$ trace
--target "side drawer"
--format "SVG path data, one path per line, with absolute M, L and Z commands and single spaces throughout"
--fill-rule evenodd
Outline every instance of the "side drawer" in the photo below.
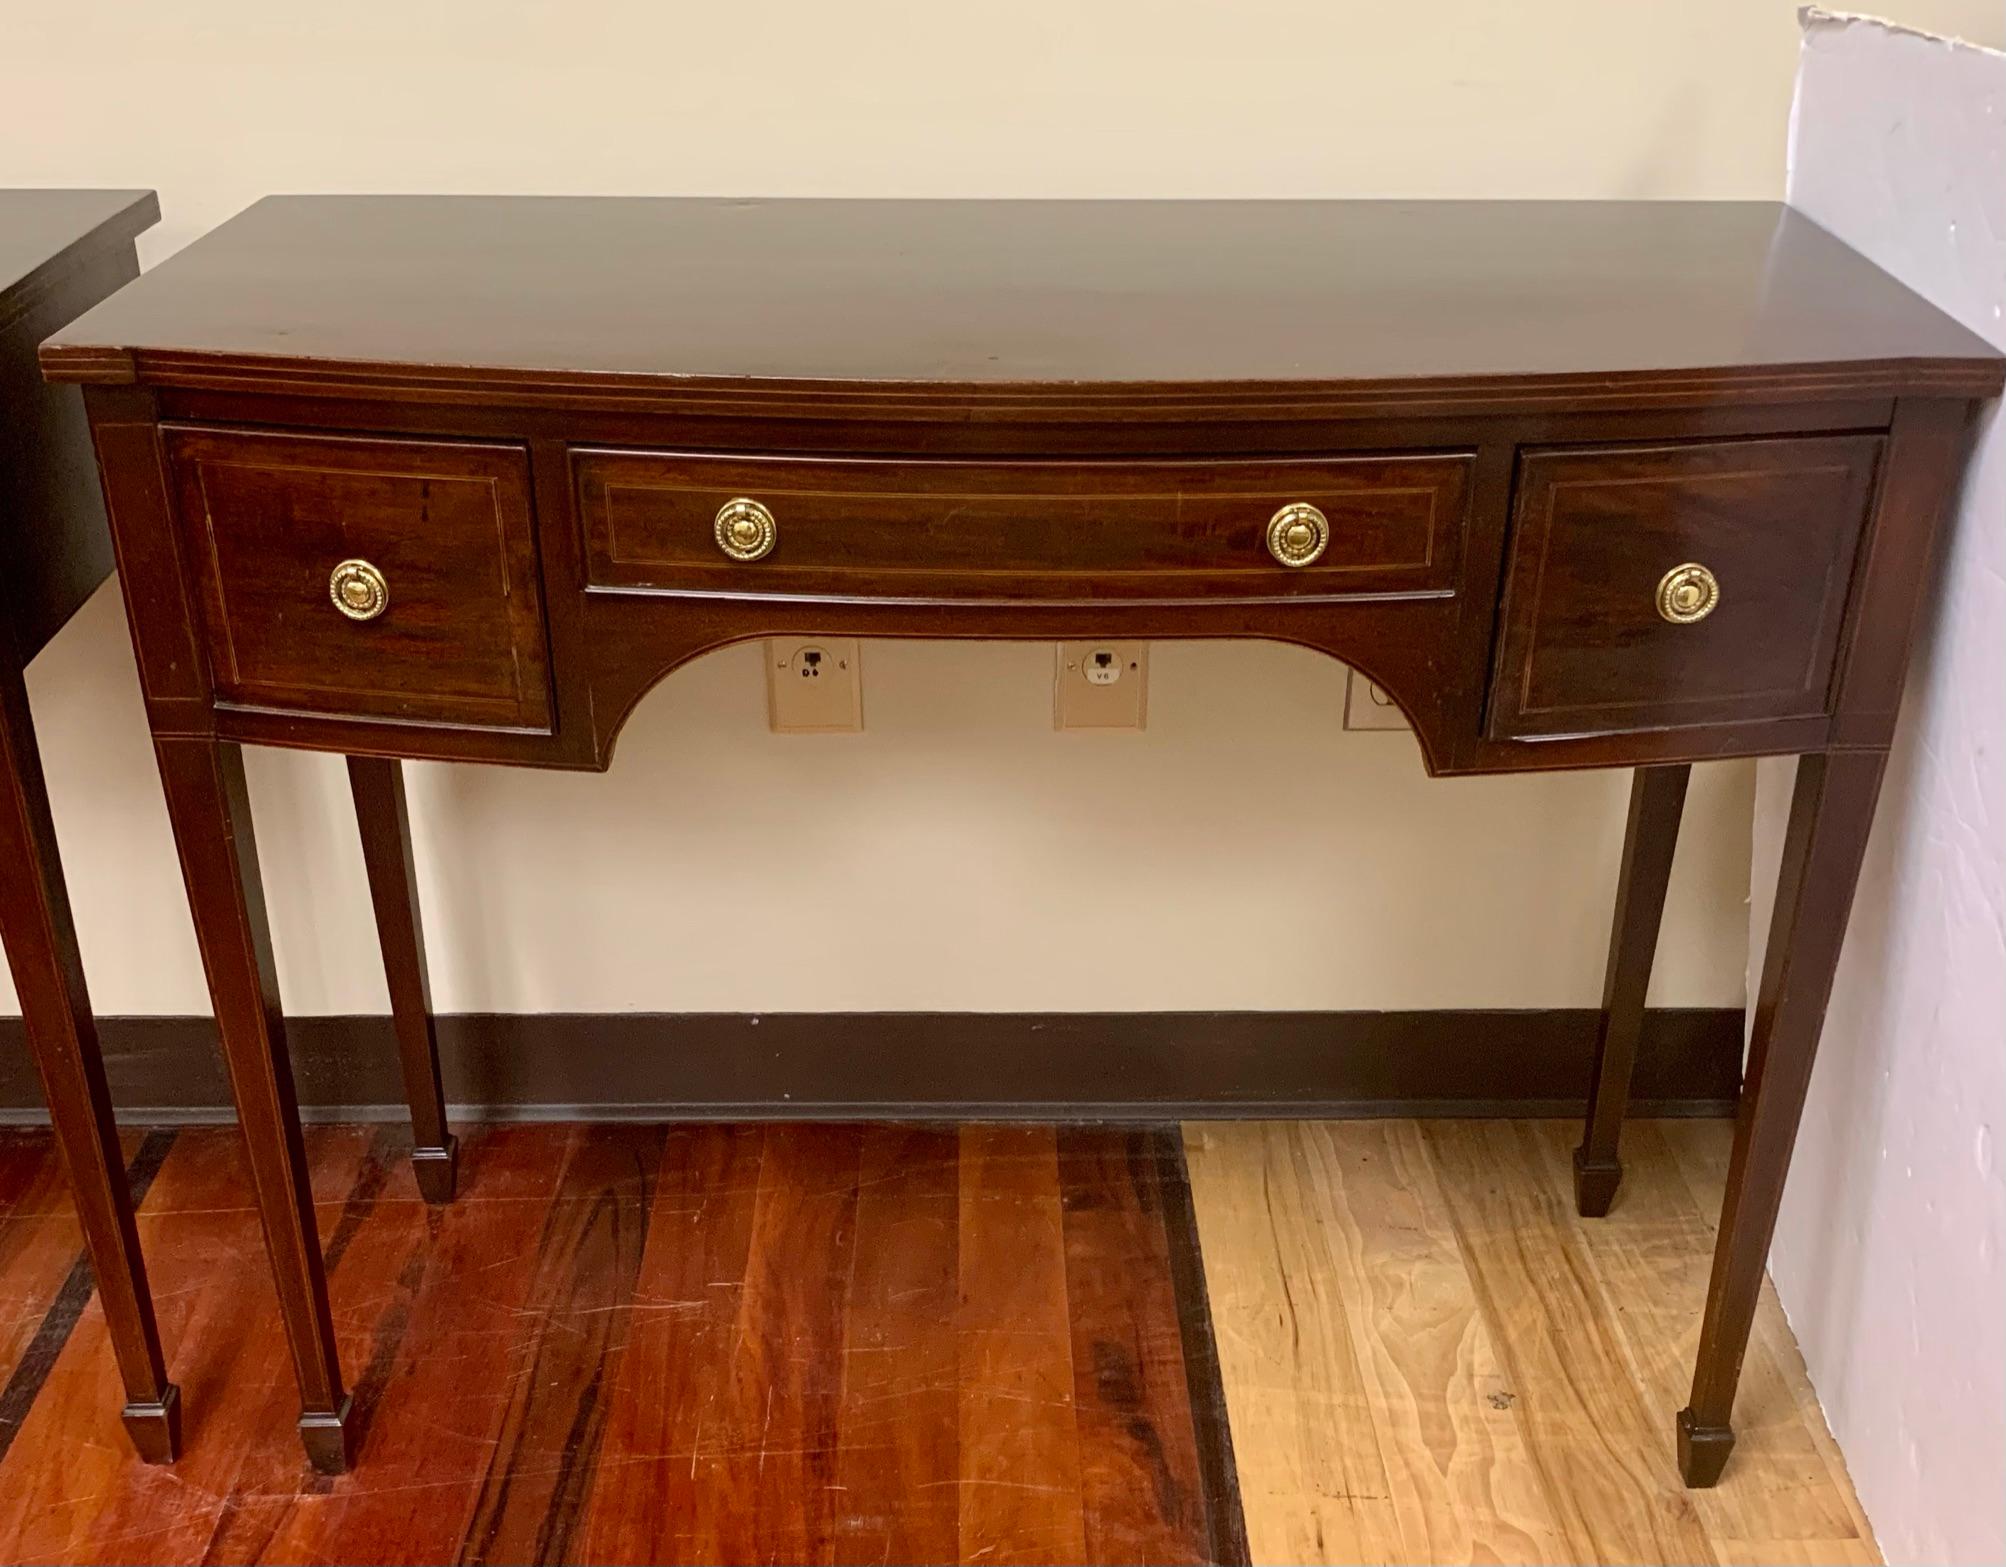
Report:
M 548 729 L 552 712 L 526 452 L 506 446 L 170 427 L 164 433 L 187 553 L 199 581 L 205 627 L 219 701 L 380 720 Z
M 1616 448 L 1535 450 L 1521 457 L 1488 725 L 1493 739 L 1760 721 L 1825 714 L 1854 566 L 1882 445 L 1879 435 L 1850 435 Z
M 1369 592 L 1450 593 L 1456 584 L 1473 457 L 1465 452 L 1269 461 L 980 462 L 799 459 L 580 448 L 573 453 L 575 484 L 592 584 L 718 594 L 1033 601 L 1332 597 Z M 1323 529 L 1321 551 L 1303 564 L 1285 564 L 1269 546 L 1270 526 L 1287 507 L 1312 508 L 1306 527 Z M 739 500 L 759 507 L 767 552 L 754 560 L 734 559 L 720 536 L 720 512 Z

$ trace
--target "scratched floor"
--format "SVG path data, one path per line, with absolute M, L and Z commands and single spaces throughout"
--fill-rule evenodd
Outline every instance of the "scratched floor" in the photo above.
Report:
M 340 1481 L 311 1477 L 299 1458 L 288 1362 L 232 1132 L 155 1132 L 127 1143 L 165 1342 L 186 1403 L 186 1454 L 172 1469 L 139 1465 L 119 1431 L 117 1377 L 47 1137 L 0 1130 L 0 1562 L 1202 1562 L 1253 1561 L 1874 1561 L 1878 1558 L 1775 1302 L 1766 1297 L 1738 1411 L 1742 1446 L 1717 1492 L 1685 1494 L 1670 1463 L 1669 1422 L 1694 1337 L 1727 1142 L 1716 1123 L 1633 1126 L 1625 1191 L 1609 1221 L 1580 1222 L 1566 1199 L 1569 1128 L 1549 1123 L 1353 1123 L 1152 1129 L 536 1126 L 466 1132 L 460 1197 L 441 1211 L 418 1200 L 397 1131 L 364 1127 L 311 1128 L 307 1139 L 341 1345 L 363 1421 L 359 1467 Z

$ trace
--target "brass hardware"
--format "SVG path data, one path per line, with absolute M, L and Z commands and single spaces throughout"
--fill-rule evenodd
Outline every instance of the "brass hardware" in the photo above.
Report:
M 1324 553 L 1330 539 L 1330 528 L 1326 516 L 1316 506 L 1306 503 L 1292 503 L 1281 508 L 1271 517 L 1266 534 L 1267 546 L 1272 556 L 1283 566 L 1300 567 L 1312 563 Z
M 381 615 L 388 605 L 388 584 L 380 570 L 366 560 L 350 559 L 339 563 L 330 574 L 329 589 L 332 602 L 343 615 L 355 621 L 369 621 Z
M 1656 608 L 1663 619 L 1674 624 L 1691 624 L 1704 619 L 1718 604 L 1720 593 L 1718 581 L 1709 569 L 1699 563 L 1685 563 L 1673 568 L 1661 578 L 1656 591 Z
M 727 556 L 742 562 L 757 561 L 771 552 L 777 541 L 777 524 L 772 512 L 758 501 L 741 497 L 728 502 L 717 512 L 714 528 L 716 543 Z

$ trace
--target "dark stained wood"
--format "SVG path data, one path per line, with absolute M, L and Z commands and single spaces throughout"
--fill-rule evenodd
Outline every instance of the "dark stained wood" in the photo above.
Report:
M 1182 1150 L 1175 1133 L 1138 1129 L 1127 1134 L 1068 1129 L 1060 1134 L 1059 1152 L 1074 1378 L 1087 1556 L 1095 1560 L 1164 1563 L 1217 1560 L 1186 1375 L 1182 1325 L 1163 1209 L 1166 1189 L 1182 1179 Z
M 846 1302 L 837 1482 L 847 1503 L 831 1556 L 838 1563 L 937 1562 L 963 1559 L 960 1525 L 960 1284 L 959 1134 L 951 1128 L 871 1127 L 860 1149 L 854 1261 Z
M 694 1562 L 715 1510 L 707 1499 L 718 1474 L 716 1413 L 737 1343 L 766 1136 L 764 1127 L 672 1127 L 667 1134 L 641 1266 L 633 1288 L 633 1320 L 624 1352 L 610 1380 L 601 1450 L 615 1460 L 602 1463 L 568 1548 L 579 1562 Z
M 664 453 L 586 450 L 574 457 L 593 585 L 728 593 L 738 588 L 821 597 L 858 593 L 1015 599 L 1281 597 L 1454 589 L 1473 458 L 1457 455 L 1283 463 L 943 463 L 732 459 Z M 713 533 L 717 511 L 739 495 L 756 498 L 776 514 L 777 544 L 753 569 L 722 555 Z M 1264 539 L 1271 516 L 1294 501 L 1316 505 L 1329 518 L 1330 542 L 1317 561 L 1293 569 L 1274 560 Z
M 154 1462 L 167 1462 L 179 1448 L 179 1393 L 168 1377 L 133 1220 L 131 1203 L 39 757 L 21 677 L 0 625 L 0 929 L 42 1087 L 113 1328 L 113 1343 L 126 1388 L 125 1422 L 135 1444 Z
M 124 191 L 0 191 L 0 930 L 43 1096 L 49 1107 L 122 1374 L 127 1433 L 142 1453 L 158 1463 L 173 1458 L 181 1441 L 179 1391 L 170 1383 L 135 1231 L 127 1172 L 117 1136 L 22 672 L 27 663 L 111 571 L 111 547 L 81 401 L 69 388 L 48 385 L 37 372 L 37 341 L 138 274 L 134 237 L 159 216 L 152 193 Z M 90 1276 L 79 1273 L 65 1289 L 72 1296 L 90 1291 Z
M 44 358 L 65 376 L 285 390 L 303 376 L 422 398 L 643 405 L 857 406 L 924 418 L 963 418 L 969 405 L 1067 409 L 1189 404 L 1319 410 L 1346 394 L 1413 413 L 1445 402 L 1523 405 L 1530 394 L 1602 401 L 1649 395 L 1788 397 L 1806 390 L 1915 389 L 1931 379 L 1955 396 L 1998 384 L 1990 349 L 1807 220 L 1774 203 L 639 200 L 635 198 L 268 197 L 54 340 Z
M 0 1462 L 4 1458 L 94 1290 L 95 1276 L 88 1253 L 78 1255 L 78 1227 L 66 1214 L 33 1212 L 33 1189 L 18 1194 L 26 1200 L 13 1208 L 0 1196 Z M 122 1175 L 133 1204 L 140 1202 L 176 1134 L 164 1130 L 130 1141 L 136 1152 Z M 134 1446 L 143 1458 L 160 1462 L 175 1455 L 150 1438 L 179 1437 L 179 1394 L 165 1411 L 147 1411 L 154 1418 L 140 1423 Z M 116 1281 L 105 1308 L 107 1315 L 128 1313 L 130 1304 L 118 1299 Z M 60 1157 L 52 1147 L 47 1162 L 60 1180 Z M 121 1414 L 130 1434 L 135 1423 L 130 1407 Z M 151 1322 L 151 1303 L 142 1290 L 140 1297 Z M 172 1419 L 171 1433 L 162 1427 Z
M 736 1319 L 713 1401 L 697 1418 L 706 1429 L 696 1440 L 695 1462 L 709 1479 L 695 1508 L 689 1551 L 695 1560 L 779 1564 L 827 1559 L 848 1501 L 839 1488 L 846 1294 L 855 1259 L 862 1128 L 779 1124 L 766 1131 Z
M 1523 457 L 1488 732 L 1502 738 L 1815 716 L 1827 712 L 1836 650 L 1881 442 L 1872 437 L 1830 437 L 1604 450 L 1536 451 Z M 1718 605 L 1697 623 L 1671 624 L 1660 614 L 1656 595 L 1663 575 L 1686 562 L 1705 566 L 1719 581 Z
M 310 1458 L 323 1472 L 342 1473 L 351 1461 L 351 1402 L 342 1380 L 285 1036 L 258 859 L 240 753 L 235 746 L 202 740 L 160 739 L 156 751 L 172 827 L 191 894 L 191 909 L 242 1127 L 250 1170 L 301 1396 L 300 1430 Z
M 166 435 L 190 560 L 197 562 L 218 698 L 241 704 L 405 720 L 423 719 L 542 728 L 549 716 L 547 667 L 523 453 L 503 448 L 173 429 Z M 330 601 L 330 574 L 350 558 L 368 561 L 388 580 L 388 604 L 374 620 L 352 621 Z
M 1646 1013 L 1645 1005 L 1690 773 L 1688 766 L 1637 769 L 1633 778 L 1585 1129 L 1574 1159 L 1577 1210 L 1585 1216 L 1606 1216 L 1622 1177 L 1618 1147 Z
M 8 325 L 18 311 L 57 284 L 75 264 L 83 250 L 127 247 L 160 218 L 157 198 L 152 191 L 40 188 L 0 188 L 0 303 L 0 326 Z
M 110 573 L 110 551 L 101 496 L 80 400 L 69 391 L 45 384 L 35 361 L 38 342 L 138 275 L 135 237 L 158 220 L 158 202 L 150 191 L 0 189 L 0 619 L 9 624 L 22 662 L 32 657 Z
M 650 1213 L 652 1182 L 661 1159 L 663 1132 L 658 1125 L 587 1128 L 579 1135 L 537 1245 L 536 1276 L 519 1316 L 521 1337 L 503 1383 L 511 1393 L 491 1464 L 459 1552 L 460 1562 L 567 1561 L 571 1536 L 588 1492 L 607 1418 L 607 1396 L 624 1350 Z
M 1272 637 L 1347 660 L 1406 710 L 1427 772 L 1461 774 L 1811 753 L 1844 778 L 1887 748 L 1931 558 L 1972 406 L 2006 381 L 2006 360 L 1809 222 L 1773 204 L 804 202 L 339 197 L 266 200 L 57 335 L 41 359 L 52 378 L 85 382 L 140 670 L 316 1437 L 333 1463 L 339 1389 L 233 745 L 602 770 L 635 703 L 672 670 L 712 648 L 772 634 L 1040 638 Z M 1051 1414 L 1072 1379 L 1049 1146 L 1016 1132 L 969 1134 L 960 1169 L 963 1420 L 1028 1397 L 1051 1429 L 960 1444 L 961 1529 L 1005 1557 L 1084 1553 L 1078 1431 Z M 1752 1144 L 1730 1196 L 1688 1443 L 1719 1448 L 1802 1085 L 1746 1097 Z M 1277 572 L 1252 521 L 1288 480 L 1336 506 L 1348 531 L 1326 571 Z M 704 512 L 741 484 L 785 502 L 774 556 L 728 566 L 703 551 Z M 793 1550 L 822 1530 L 819 1404 L 787 1459 L 797 1495 L 744 1550 Z M 392 610 L 356 628 L 325 604 L 327 569 L 349 552 L 384 556 Z M 1449 547 L 1416 570 L 1389 476 L 1428 472 Z M 1708 620 L 1672 627 L 1655 610 L 1658 578 L 1690 559 L 1716 572 L 1722 600 Z M 790 1212 L 812 1269 L 843 1250 L 844 1219 Z M 1793 998 L 1778 1053 L 1807 1063 L 1820 1009 Z M 1011 1481 L 1031 1440 L 1061 1479 L 1035 1495 Z M 1814 969 L 1838 930 L 1790 926 Z M 1237 485 L 1261 503 L 1247 516 L 1214 508 Z M 1373 507 L 1335 493 L 1364 476 Z M 1317 788 L 1288 779 L 1274 810 Z M 689 1539 L 716 1538 L 699 1508 Z
M 449 1014 L 434 1019 L 447 1101 L 477 1114 L 528 1118 L 879 1119 L 896 1112 L 945 1119 L 1121 1120 L 1380 1117 L 1396 1115 L 1579 1116 L 1586 1107 L 1601 1013 L 1592 1008 L 1365 1012 L 562 1014 Z M 1641 1022 L 1630 1100 L 1640 1114 L 1732 1117 L 1739 1089 L 1746 1016 L 1741 1007 L 1648 1009 Z M 213 1118 L 230 1110 L 230 1093 L 211 1018 L 162 1016 L 99 1019 L 113 1099 L 141 1119 L 156 1113 Z M 290 1018 L 286 1032 L 300 1104 L 326 1118 L 370 1118 L 406 1101 L 407 1086 L 377 1015 L 341 1014 Z M 39 1104 L 26 1063 L 8 1070 L 18 1022 L 0 1018 L 0 1111 Z
M 1747 1090 L 1739 1114 L 1691 1398 L 1677 1421 L 1680 1466 L 1689 1486 L 1715 1484 L 1732 1448 L 1731 1408 L 1862 859 L 1865 854 L 1885 761 L 1879 752 L 1800 757 L 1779 875 L 1779 882 L 1750 1037 Z
M 11 1560 L 195 1562 L 210 1554 L 218 1531 L 253 1507 L 250 1498 L 296 1491 L 307 1473 L 295 1447 L 269 1439 L 295 1408 L 281 1319 L 271 1310 L 255 1206 L 247 1200 L 241 1139 L 235 1131 L 200 1129 L 181 1134 L 149 1189 L 138 1220 L 166 1336 L 179 1345 L 187 1396 L 188 1448 L 173 1466 L 147 1466 L 128 1453 L 113 1429 L 109 1396 L 114 1390 L 103 1318 L 87 1307 L 34 1404 L 0 1474 L 0 1554 Z M 368 1129 L 316 1129 L 312 1187 L 332 1225 L 376 1161 L 369 1156 L 378 1141 Z M 374 1299 L 384 1281 L 359 1280 Z M 355 1251 L 352 1244 L 336 1266 L 344 1271 Z M 413 1193 L 403 1206 L 422 1212 Z
M 1209 1522 L 1198 1449 L 1225 1421 L 1216 1365 L 1191 1375 L 1181 1323 L 1205 1304 L 1176 1258 L 1196 1258 L 1180 1145 L 1174 1129 L 1099 1131 L 1006 1130 L 796 1126 L 476 1126 L 466 1133 L 461 1197 L 446 1209 L 425 1205 L 407 1168 L 403 1128 L 312 1127 L 305 1144 L 332 1276 L 353 1301 L 338 1327 L 367 1441 L 356 1473 L 332 1484 L 264 1436 L 286 1404 L 284 1337 L 260 1301 L 255 1211 L 243 1201 L 240 1140 L 223 1129 L 179 1133 L 139 1214 L 175 1330 L 190 1344 L 191 1445 L 176 1471 L 157 1471 L 100 1439 L 103 1319 L 85 1308 L 0 1466 L 0 1560 L 270 1562 L 465 1560 L 736 1563 L 1057 1560 L 1037 1539 L 1069 1541 L 1064 1559 L 1113 1563 L 1245 1560 L 1212 1544 L 1239 1536 L 1238 1515 Z M 50 1218 L 49 1179 L 0 1143 L 24 1216 L 0 1208 L 0 1233 Z M 1017 1352 L 1007 1346 L 1010 1299 L 1048 1301 L 1053 1326 Z M 1051 1404 L 1026 1406 L 1011 1390 L 1050 1386 Z M 1030 1278 L 1011 1247 L 1041 1237 Z
M 1873 746 L 1886 744 L 1894 732 L 1910 650 L 1920 626 L 1934 578 L 1943 515 L 1956 497 L 1973 430 L 1970 405 L 1954 401 L 1918 398 L 1901 400 L 1892 417 L 1880 497 L 1858 574 L 1859 601 L 1851 616 L 1839 673 L 1833 741 L 1840 745 Z
M 401 764 L 376 758 L 349 758 L 348 769 L 388 985 L 405 1096 L 410 1107 L 414 1138 L 413 1163 L 420 1188 L 431 1202 L 448 1202 L 455 1187 L 457 1142 L 447 1126 Z
M 971 1126 L 961 1132 L 959 1208 L 960 1398 L 959 1528 L 964 1541 L 982 1541 L 985 1559 L 1001 1562 L 1067 1562 L 1087 1559 L 1081 1425 L 1074 1408 L 1075 1386 L 1057 1136 L 1051 1128 Z

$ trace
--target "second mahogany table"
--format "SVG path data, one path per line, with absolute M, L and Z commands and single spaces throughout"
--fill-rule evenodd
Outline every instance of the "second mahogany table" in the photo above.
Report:
M 44 384 L 34 358 L 40 339 L 139 274 L 135 237 L 158 220 L 158 201 L 146 190 L 0 190 L 0 931 L 125 1388 L 124 1424 L 141 1455 L 154 1462 L 173 1458 L 179 1442 L 179 1394 L 168 1378 L 139 1248 L 126 1169 L 118 1141 L 23 676 L 24 668 L 111 574 L 111 547 L 81 401 L 73 391 Z
M 149 715 L 303 1396 L 302 1432 L 314 1464 L 344 1468 L 355 1418 L 335 1351 L 238 746 L 254 743 L 398 756 L 603 770 L 625 718 L 652 685 L 702 651 L 766 634 L 1042 638 L 1271 637 L 1361 667 L 1406 710 L 1430 774 L 1637 767 L 1589 1121 L 1575 1162 L 1581 1210 L 1606 1212 L 1620 1176 L 1616 1145 L 1689 763 L 1706 757 L 1801 756 L 1691 1397 L 1676 1426 L 1687 1483 L 1713 1484 L 1731 1450 L 1730 1410 L 1942 516 L 1957 484 L 1972 406 L 2001 387 L 1997 354 L 1809 222 L 1774 204 L 646 201 L 407 197 L 269 199 L 184 251 L 44 346 L 50 376 L 85 383 Z M 385 924 L 396 1009 L 413 1058 L 424 1050 L 422 965 L 411 920 Z M 392 761 L 375 760 L 366 829 L 409 865 Z M 1250 809 L 1316 811 L 1318 779 L 1249 779 Z

